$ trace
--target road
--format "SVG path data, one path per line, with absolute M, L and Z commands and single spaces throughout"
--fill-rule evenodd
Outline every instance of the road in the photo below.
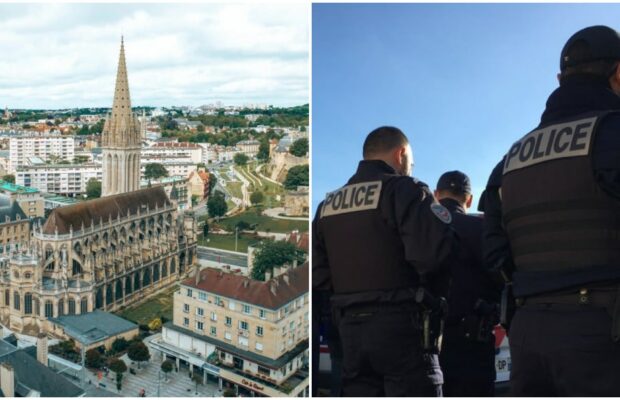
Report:
M 197 247 L 198 258 L 201 259 L 240 267 L 247 268 L 248 264 L 247 255 L 236 254 L 212 248 L 201 246 Z
M 276 207 L 278 208 L 265 209 L 263 213 L 263 214 L 273 218 L 289 220 L 305 221 L 309 221 L 309 217 L 293 217 L 283 216 L 279 214 L 284 214 L 285 210 L 285 208 L 281 207 Z

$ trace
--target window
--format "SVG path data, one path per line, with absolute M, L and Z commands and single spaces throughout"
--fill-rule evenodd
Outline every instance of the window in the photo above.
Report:
M 217 314 L 215 312 L 211 312 L 210 319 L 213 321 L 217 321 Z
M 32 295 L 31 293 L 27 293 L 25 294 L 24 303 L 24 308 L 25 314 L 32 314 Z
M 210 329 L 210 334 L 214 336 L 218 336 L 217 335 L 216 327 L 213 327 L 213 325 Z
M 184 326 L 189 326 L 189 320 L 188 318 L 184 318 L 183 323 Z
M 256 330 L 256 334 L 259 336 L 263 336 L 263 327 L 261 326 L 257 326 Z
M 269 376 L 270 374 L 270 370 L 260 365 L 258 365 L 258 372 L 259 374 Z
M 196 315 L 200 316 L 204 316 L 204 310 L 205 309 L 198 307 L 196 309 Z
M 87 312 L 88 310 L 88 300 L 85 296 L 81 301 L 80 312 L 82 314 Z
M 45 317 L 51 318 L 52 316 L 53 318 L 53 303 L 50 301 L 46 301 L 45 306 Z
M 76 312 L 76 304 L 74 299 L 70 299 L 68 303 L 69 307 L 69 312 L 68 310 L 69 315 L 74 315 Z
M 204 326 L 203 322 L 197 321 L 196 322 L 196 329 L 200 331 L 203 331 L 204 327 Z
M 259 317 L 262 319 L 266 319 L 266 311 L 262 309 L 259 309 Z
M 187 295 L 188 297 L 192 297 L 192 289 L 187 289 Z
M 232 318 L 227 316 L 225 318 L 225 325 L 230 326 L 232 326 Z
M 290 324 L 290 330 L 294 330 L 295 328 L 295 321 L 291 321 Z
M 223 304 L 220 297 L 219 296 L 215 296 L 214 300 L 215 302 L 215 304 L 219 305 L 223 305 Z
M 239 345 L 247 347 L 249 343 L 248 339 L 241 336 L 239 336 L 238 341 Z
M 5 305 L 8 306 L 10 305 L 10 290 L 8 289 L 6 289 L 5 294 Z
M 243 305 L 243 313 L 246 314 L 250 315 L 251 313 L 251 306 L 247 305 Z
M 199 297 L 199 300 L 206 301 L 207 301 L 207 294 L 204 292 L 200 292 L 198 293 Z
M 239 321 L 239 329 L 244 330 L 248 330 L 248 323 L 245 321 Z
M 190 309 L 190 308 L 189 304 L 184 304 L 183 307 L 183 312 L 188 313 L 189 313 Z
M 257 351 L 261 351 L 263 350 L 263 346 L 262 343 L 258 342 L 256 342 L 255 347 Z
M 14 292 L 14 309 L 16 310 L 20 310 L 20 297 L 18 292 Z
M 235 310 L 235 303 L 234 301 L 230 301 L 229 304 L 229 309 L 231 310 Z

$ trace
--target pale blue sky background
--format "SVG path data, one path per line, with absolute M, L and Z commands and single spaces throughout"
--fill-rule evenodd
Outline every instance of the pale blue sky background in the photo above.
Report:
M 216 4 L 147 4 L 78 4 L 74 3 L 50 4 L 0 4 L 0 108 L 21 108 L 111 107 L 121 36 L 125 36 L 126 58 L 133 106 L 199 105 L 221 101 L 229 106 L 257 103 L 287 106 L 307 104 L 309 95 L 309 4 L 240 4 L 231 2 Z
M 620 4 L 389 4 L 383 5 L 361 4 L 314 4 L 313 9 L 312 135 L 313 211 L 327 192 L 341 186 L 355 171 L 366 134 L 380 125 L 396 125 L 407 134 L 412 144 L 415 161 L 414 175 L 434 189 L 438 178 L 446 170 L 460 169 L 471 177 L 476 204 L 492 169 L 513 142 L 537 125 L 548 95 L 557 87 L 556 75 L 559 70 L 559 54 L 566 40 L 576 31 L 587 26 L 602 24 L 620 29 Z

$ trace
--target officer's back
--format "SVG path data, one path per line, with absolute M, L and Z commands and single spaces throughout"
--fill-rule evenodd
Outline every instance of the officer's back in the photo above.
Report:
M 410 177 L 412 160 L 411 149 L 404 134 L 396 128 L 382 127 L 369 134 L 364 145 L 364 158 L 355 174 L 344 187 L 328 194 L 319 206 L 313 225 L 313 289 L 331 291 L 335 322 L 341 336 L 344 354 L 343 367 L 343 391 L 345 395 L 362 396 L 438 395 L 442 379 L 436 356 L 424 356 L 421 351 L 419 330 L 415 320 L 414 291 L 422 281 L 434 281 L 442 263 L 446 262 L 452 251 L 452 232 L 449 225 L 451 217 L 448 211 L 435 201 L 427 186 Z
M 440 363 L 444 377 L 444 396 L 493 396 L 494 392 L 495 369 L 494 358 L 495 354 L 493 328 L 498 319 L 499 288 L 494 284 L 484 266 L 482 256 L 482 241 L 483 221 L 482 216 L 468 214 L 467 211 L 471 206 L 473 199 L 469 177 L 460 171 L 450 171 L 443 174 L 438 181 L 434 195 L 452 214 L 452 225 L 459 237 L 458 255 L 451 264 L 451 282 L 448 300 L 448 313 L 443 338 L 443 345 L 440 357 Z

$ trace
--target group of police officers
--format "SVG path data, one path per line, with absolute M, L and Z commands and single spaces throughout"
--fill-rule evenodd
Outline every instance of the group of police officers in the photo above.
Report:
M 620 34 L 607 26 L 593 26 L 576 32 L 562 48 L 558 88 L 550 95 L 538 126 L 515 143 L 492 172 L 478 207 L 484 216 L 466 214 L 473 200 L 468 176 L 456 170 L 441 175 L 434 193 L 423 183 L 411 177 L 413 158 L 407 137 L 396 127 L 381 127 L 369 133 L 363 145 L 363 160 L 345 186 L 328 194 L 318 208 L 313 223 L 312 254 L 313 278 L 313 337 L 316 345 L 319 325 L 325 326 L 332 358 L 332 396 L 493 396 L 495 375 L 493 329 L 500 321 L 508 331 L 512 364 L 510 383 L 513 396 L 620 396 L 620 158 Z M 315 378 L 318 367 L 318 350 L 313 350 Z

